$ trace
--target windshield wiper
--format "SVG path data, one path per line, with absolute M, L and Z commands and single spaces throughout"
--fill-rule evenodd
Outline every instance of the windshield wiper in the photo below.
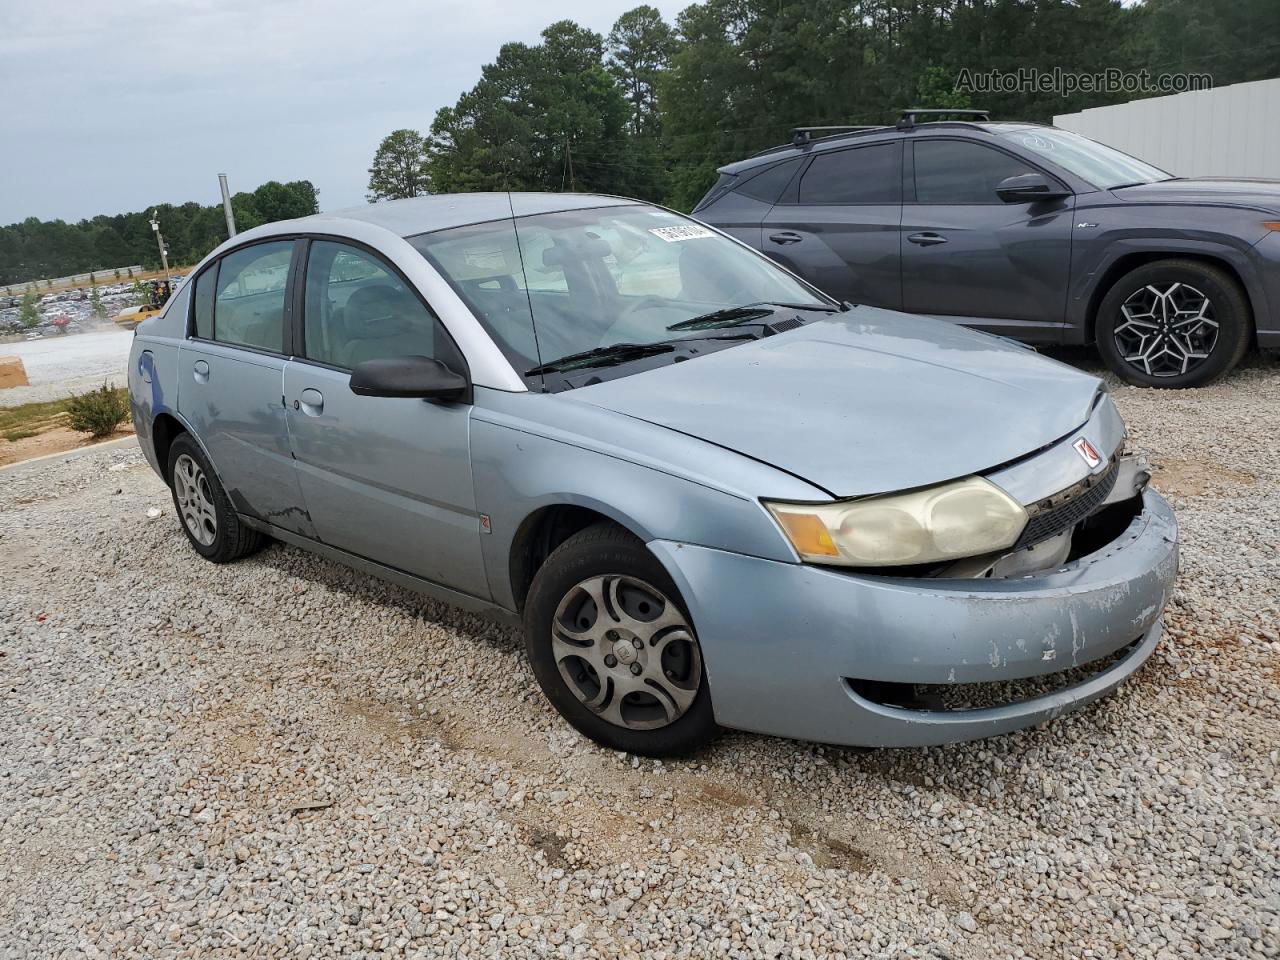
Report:
M 666 331 L 683 331 L 735 326 L 764 318 L 780 309 L 813 310 L 828 313 L 840 312 L 842 307 L 832 304 L 806 303 L 758 302 L 749 304 L 721 309 L 701 315 L 667 326 Z
M 585 368 L 614 365 L 650 356 L 674 351 L 675 347 L 669 343 L 651 343 L 645 344 L 624 342 L 595 348 L 561 357 L 530 369 L 524 373 L 528 376 Z

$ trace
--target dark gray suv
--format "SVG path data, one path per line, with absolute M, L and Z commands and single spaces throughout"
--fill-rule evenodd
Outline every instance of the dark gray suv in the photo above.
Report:
M 837 298 L 938 317 L 1035 343 L 1095 344 L 1107 365 L 1127 381 L 1146 386 L 1183 387 L 1205 384 L 1231 370 L 1251 345 L 1280 348 L 1280 181 L 1177 178 L 1107 146 L 1050 125 L 989 121 L 985 113 L 965 110 L 966 120 L 933 119 L 941 111 L 907 111 L 892 128 L 797 128 L 790 143 L 720 169 L 720 179 L 694 210 L 694 216 L 749 243 Z

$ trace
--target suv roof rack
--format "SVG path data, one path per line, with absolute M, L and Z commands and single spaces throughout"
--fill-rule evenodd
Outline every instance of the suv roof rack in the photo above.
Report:
M 917 118 L 957 117 L 970 122 L 990 122 L 990 116 L 988 110 L 969 109 L 908 108 L 901 113 L 896 125 L 898 130 L 906 130 L 914 128 L 917 122 Z
M 828 125 L 824 126 L 806 126 L 792 128 L 790 142 L 791 146 L 804 146 L 813 141 L 815 133 L 821 137 L 883 128 L 881 125 Z

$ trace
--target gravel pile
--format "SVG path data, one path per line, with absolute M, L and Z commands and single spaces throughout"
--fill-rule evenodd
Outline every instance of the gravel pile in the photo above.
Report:
M 1267 958 L 1280 949 L 1280 365 L 1268 359 L 1207 390 L 1169 393 L 1114 387 L 1137 447 L 1152 458 L 1182 520 L 1185 568 L 1168 616 L 1168 638 L 1146 668 L 1114 697 L 1034 731 L 947 748 L 864 752 L 732 734 L 695 759 L 662 763 L 601 750 L 563 725 L 537 692 L 514 633 L 277 544 L 242 563 L 217 568 L 199 559 L 180 536 L 166 491 L 132 446 L 0 472 L 0 863 L 0 957 L 572 957 Z

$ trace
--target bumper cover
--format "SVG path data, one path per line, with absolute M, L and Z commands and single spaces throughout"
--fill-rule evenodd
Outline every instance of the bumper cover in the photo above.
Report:
M 1142 509 L 1125 531 L 1104 548 L 1042 576 L 1003 580 L 931 580 L 864 576 L 810 565 L 782 563 L 664 540 L 649 543 L 683 592 L 697 627 L 718 722 L 729 727 L 805 740 L 867 746 L 925 745 L 985 737 L 1040 723 L 1106 694 L 1139 668 L 1158 644 L 1161 614 L 1178 570 L 1177 524 L 1165 500 L 1150 489 L 1143 494 Z M 851 689 L 845 678 L 912 684 L 964 684 L 1042 677 L 1109 657 L 1132 643 L 1131 652 L 1073 686 L 1026 700 L 973 710 L 937 711 L 895 707 L 862 698 Z

